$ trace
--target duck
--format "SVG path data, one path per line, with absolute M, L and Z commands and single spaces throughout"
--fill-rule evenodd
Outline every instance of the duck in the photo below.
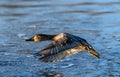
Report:
M 97 52 L 96 51 L 92 46 L 93 45 L 91 45 L 84 39 L 80 37 L 67 33 L 60 33 L 56 35 L 41 34 L 37 34 L 30 38 L 26 39 L 26 41 L 30 41 L 39 42 L 49 40 L 53 41 L 48 45 L 48 46 L 36 53 L 35 52 L 35 57 L 40 60 L 44 62 L 57 62 L 65 58 L 74 54 L 76 54 L 81 51 L 87 51 L 92 55 L 97 58 L 100 58 L 100 54 Z

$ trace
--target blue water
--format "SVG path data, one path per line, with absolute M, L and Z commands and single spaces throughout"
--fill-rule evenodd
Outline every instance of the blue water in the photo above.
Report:
M 120 42 L 120 1 L 118 0 L 94 0 L 90 1 L 86 0 L 0 0 L 0 55 L 0 77 L 120 77 Z M 100 54 L 101 55 L 100 59 L 98 59 L 90 55 L 86 52 L 81 52 L 75 55 L 69 57 L 59 62 L 55 63 L 45 63 L 40 61 L 35 58 L 34 58 L 32 54 L 39 51 L 45 47 L 49 42 L 50 41 L 38 43 L 28 42 L 23 41 L 27 38 L 32 36 L 37 33 L 55 34 L 62 33 L 60 32 L 65 32 L 73 34 L 84 38 L 89 41 Z

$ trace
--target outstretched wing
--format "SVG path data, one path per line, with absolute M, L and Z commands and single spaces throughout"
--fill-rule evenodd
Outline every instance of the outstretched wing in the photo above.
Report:
M 71 51 L 70 49 L 76 48 L 78 46 L 85 46 L 90 45 L 86 42 L 87 41 L 79 37 L 66 33 L 62 33 L 57 35 L 52 39 L 55 40 L 44 49 L 40 51 L 40 52 L 36 54 L 36 57 L 45 62 L 55 62 L 60 60 L 66 57 L 66 56 L 70 56 L 68 55 L 74 54 L 78 52 L 78 50 L 75 50 Z
M 44 49 L 40 51 L 40 52 L 36 54 L 39 59 L 45 62 L 53 62 L 58 61 L 66 57 L 68 52 L 65 51 L 72 48 L 73 48 L 79 45 L 80 43 L 76 40 L 78 39 L 73 38 L 73 35 L 72 37 L 67 34 L 63 33 L 65 34 L 61 33 L 63 34 L 60 34 L 56 36 L 55 35 L 54 41 L 50 44 Z

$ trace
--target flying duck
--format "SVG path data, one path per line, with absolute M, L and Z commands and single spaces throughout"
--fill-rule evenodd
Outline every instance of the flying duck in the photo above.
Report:
M 41 52 L 35 53 L 35 57 L 36 57 L 40 60 L 44 62 L 56 62 L 62 60 L 60 59 L 64 59 L 64 58 L 77 53 L 81 51 L 83 51 L 87 50 L 89 53 L 98 58 L 100 57 L 99 53 L 97 53 L 93 47 L 84 39 L 80 37 L 67 33 L 61 33 L 57 35 L 38 34 L 37 34 L 34 36 L 28 39 L 25 40 L 28 41 L 33 41 L 37 42 L 49 40 L 52 40 L 52 43 L 51 43 L 45 48 L 40 51 Z

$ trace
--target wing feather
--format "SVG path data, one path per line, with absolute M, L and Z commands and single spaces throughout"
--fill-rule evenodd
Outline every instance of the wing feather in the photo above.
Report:
M 39 52 L 40 55 L 44 55 L 45 56 L 38 58 L 41 60 L 45 62 L 55 62 L 60 60 L 64 58 L 68 55 L 68 52 L 65 51 L 76 47 L 79 45 L 85 45 L 85 46 L 89 45 L 86 40 L 83 39 L 79 37 L 66 33 L 64 33 L 64 36 L 54 41 L 50 44 L 44 49 Z M 71 52 L 70 54 L 72 54 Z

